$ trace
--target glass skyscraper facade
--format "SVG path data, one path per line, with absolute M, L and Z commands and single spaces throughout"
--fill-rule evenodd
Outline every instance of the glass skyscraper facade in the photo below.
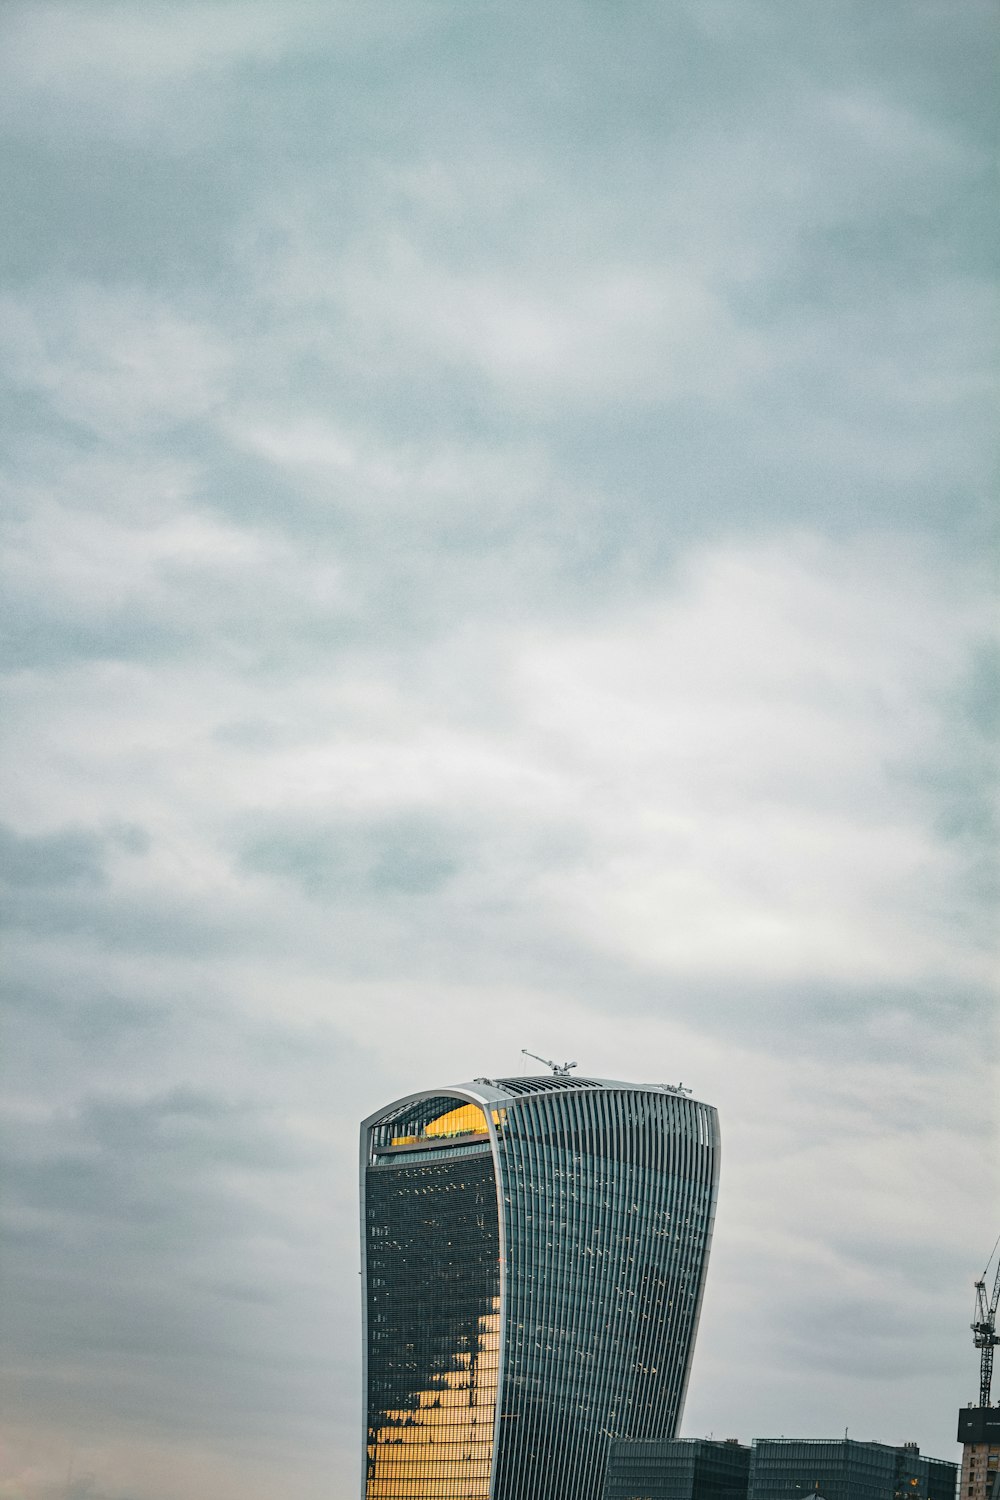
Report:
M 600 1500 L 610 1446 L 615 1440 L 662 1441 L 676 1436 L 703 1291 L 716 1197 L 719 1148 L 717 1112 L 671 1088 L 552 1076 L 483 1080 L 400 1099 L 369 1118 L 362 1127 L 361 1155 L 366 1397 L 364 1500 Z

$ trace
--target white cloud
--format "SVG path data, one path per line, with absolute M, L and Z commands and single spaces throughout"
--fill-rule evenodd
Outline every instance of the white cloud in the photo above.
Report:
M 261 695 L 257 676 L 225 680 L 241 657 L 234 637 L 214 670 L 195 673 L 182 661 L 155 669 L 100 667 L 97 675 L 120 684 L 96 709 L 88 686 L 78 711 L 68 699 L 57 734 L 69 744 L 119 747 L 105 812 L 166 828 L 183 812 L 188 836 L 208 850 L 237 819 L 269 816 L 312 823 L 413 813 L 454 823 L 483 840 L 483 850 L 459 879 L 455 897 L 468 911 L 499 890 L 581 944 L 663 977 L 738 976 L 782 983 L 836 978 L 860 985 L 982 973 L 951 913 L 965 858 L 961 846 L 941 844 L 917 787 L 921 743 L 931 761 L 944 749 L 941 704 L 989 622 L 920 552 L 882 543 L 835 546 L 802 536 L 766 545 L 729 544 L 693 555 L 676 587 L 656 604 L 605 616 L 598 629 L 554 628 L 507 640 L 486 630 L 449 644 L 431 638 L 416 654 L 355 647 L 340 654 L 335 676 L 301 665 Z M 330 561 L 268 537 L 188 518 L 133 532 L 93 531 L 56 558 L 51 584 L 84 612 L 102 598 L 108 578 L 173 622 L 195 608 L 200 628 L 255 619 L 261 592 L 274 622 L 353 607 Z M 495 685 L 488 728 L 465 710 L 466 676 L 486 666 Z M 534 869 L 533 847 L 542 833 L 576 854 Z M 72 817 L 56 786 L 37 781 L 50 820 Z M 240 745 L 225 727 L 260 720 L 273 729 Z
M 5 38 L 6 67 L 30 89 L 96 91 L 97 82 L 152 86 L 165 79 L 192 73 L 210 72 L 257 58 L 274 58 L 286 44 L 290 31 L 301 25 L 310 8 L 294 1 L 278 9 L 245 3 L 153 5 L 140 12 L 126 4 L 96 4 L 85 7 L 44 3 L 9 7 Z
M 579 937 L 667 975 L 716 972 L 783 979 L 824 974 L 857 981 L 981 971 L 949 920 L 961 856 L 941 848 L 897 773 L 917 743 L 944 749 L 936 700 L 989 622 L 980 605 L 962 606 L 955 589 L 942 589 L 928 557 L 893 556 L 890 542 L 837 550 L 801 538 L 790 545 L 721 549 L 690 560 L 682 590 L 663 604 L 589 634 L 536 647 L 522 665 L 534 745 L 574 784 L 593 852 L 585 867 L 540 878 L 543 891 Z
M 212 0 L 196 5 L 187 0 L 163 0 L 138 8 L 121 0 L 97 0 L 86 5 L 14 2 L 4 12 L 0 70 L 4 96 L 0 115 L 10 130 L 49 135 L 55 127 L 53 108 L 92 138 L 135 140 L 158 153 L 186 150 L 227 133 L 226 104 L 241 73 L 275 67 L 322 44 L 348 55 L 377 46 L 396 45 L 433 19 L 433 8 L 418 0 L 402 15 L 340 3 L 320 5 L 313 0 L 283 0 L 279 6 L 244 0 Z
M 569 244 L 529 271 L 447 267 L 398 233 L 371 240 L 364 238 L 342 259 L 302 255 L 293 244 L 267 272 L 268 294 L 293 303 L 313 302 L 337 312 L 350 337 L 344 355 L 371 369 L 391 351 L 392 363 L 416 373 L 427 361 L 480 376 L 496 386 L 513 409 L 549 411 L 561 402 L 587 405 L 626 399 L 644 406 L 689 395 L 720 399 L 732 395 L 767 368 L 769 358 L 759 338 L 727 307 L 724 292 L 693 264 L 622 263 L 599 253 L 587 264 Z
M 207 417 L 221 403 L 231 351 L 210 328 L 173 308 L 165 297 L 140 289 L 66 283 L 44 286 L 26 296 L 7 296 L 0 307 L 3 329 L 2 339 L 9 377 L 24 388 L 44 394 L 59 417 L 80 424 L 111 443 L 157 434 L 179 423 Z
M 485 447 L 472 442 L 440 442 L 428 437 L 394 445 L 360 426 L 356 431 L 320 416 L 289 415 L 283 422 L 279 412 L 255 411 L 249 403 L 226 423 L 227 434 L 236 446 L 267 462 L 317 504 L 371 516 L 414 515 L 421 530 L 429 530 L 464 514 L 480 518 L 483 525 L 506 524 L 540 498 L 546 485 L 555 483 L 550 463 L 541 448 L 524 443 Z

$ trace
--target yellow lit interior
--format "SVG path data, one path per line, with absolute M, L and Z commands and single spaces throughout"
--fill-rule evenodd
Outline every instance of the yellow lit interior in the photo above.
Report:
M 473 1133 L 487 1133 L 488 1127 L 486 1115 L 478 1105 L 467 1103 L 446 1112 L 427 1124 L 420 1135 L 412 1134 L 393 1136 L 392 1145 L 408 1145 L 427 1138 L 440 1138 Z M 496 1109 L 491 1112 L 494 1123 L 498 1125 L 503 1123 L 506 1113 L 505 1109 Z
M 381 1426 L 369 1431 L 367 1500 L 488 1500 L 497 1391 L 499 1347 L 499 1298 L 494 1298 L 491 1312 L 479 1318 L 471 1349 L 456 1354 L 456 1369 L 431 1378 L 430 1387 L 417 1393 L 417 1403 L 412 1409 L 384 1412 Z
M 485 1133 L 488 1128 L 485 1112 L 477 1105 L 469 1103 L 451 1110 L 432 1121 L 425 1128 L 425 1135 L 429 1137 L 475 1132 Z

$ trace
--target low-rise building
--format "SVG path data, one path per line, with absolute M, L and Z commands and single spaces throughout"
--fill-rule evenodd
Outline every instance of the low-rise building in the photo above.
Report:
M 616 1441 L 611 1446 L 602 1500 L 956 1500 L 957 1464 L 922 1456 L 916 1443 L 895 1445 L 844 1439 L 756 1439 L 749 1448 L 733 1440 L 722 1442 L 704 1439 L 655 1442 Z M 988 1492 L 971 1497 L 962 1492 L 957 1500 L 995 1500 Z M 992 1484 L 997 1469 L 986 1470 L 986 1459 L 982 1465 Z
M 692 1439 L 654 1442 L 621 1441 L 611 1444 L 603 1500 L 746 1500 L 751 1449 L 734 1439 L 725 1441 Z
M 915 1442 L 894 1446 L 880 1443 L 843 1439 L 757 1439 L 753 1445 L 748 1488 L 749 1500 L 793 1500 L 819 1494 L 826 1500 L 955 1500 L 958 1469 L 955 1464 L 922 1456 Z

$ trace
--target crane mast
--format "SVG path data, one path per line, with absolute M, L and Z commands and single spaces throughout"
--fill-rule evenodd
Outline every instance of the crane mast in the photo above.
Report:
M 980 1407 L 987 1408 L 990 1404 L 994 1350 L 1000 1342 L 996 1327 L 997 1308 L 1000 1301 L 1000 1258 L 999 1256 L 991 1295 L 987 1301 L 987 1284 L 988 1264 L 982 1278 L 975 1282 L 976 1296 L 974 1320 L 971 1326 L 974 1336 L 974 1346 L 981 1351 L 980 1378 Z
M 981 1277 L 975 1281 L 975 1306 L 971 1325 L 975 1348 L 981 1352 L 979 1406 L 971 1404 L 959 1410 L 957 1437 L 963 1448 L 960 1494 L 963 1500 L 1000 1500 L 1000 1480 L 997 1476 L 997 1454 L 1000 1450 L 1000 1406 L 991 1406 L 991 1388 L 995 1349 L 1000 1341 L 997 1332 L 997 1310 L 1000 1303 L 1000 1261 L 990 1290 L 990 1270 L 1000 1243 L 999 1237 Z

